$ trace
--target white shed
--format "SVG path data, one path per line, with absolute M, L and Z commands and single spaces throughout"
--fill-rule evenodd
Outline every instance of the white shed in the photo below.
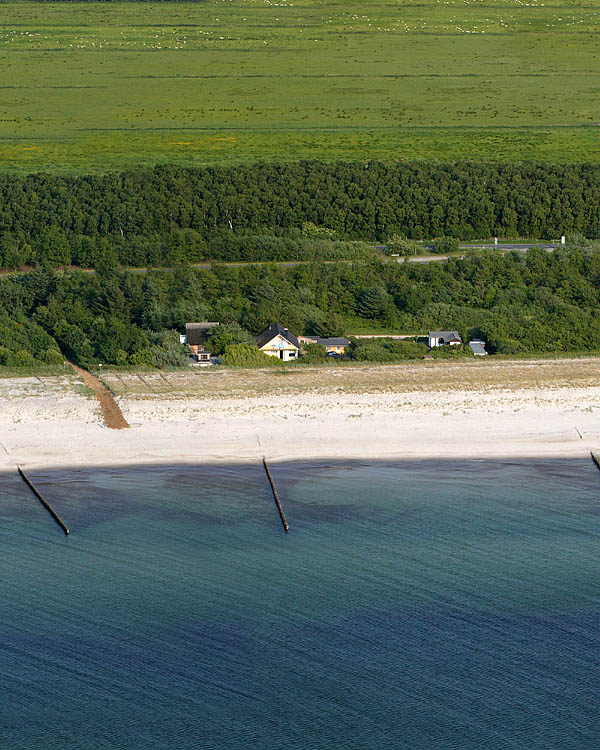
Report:
M 428 344 L 429 348 L 447 345 L 453 346 L 454 345 L 458 345 L 462 343 L 462 339 L 457 331 L 433 331 L 428 333 Z

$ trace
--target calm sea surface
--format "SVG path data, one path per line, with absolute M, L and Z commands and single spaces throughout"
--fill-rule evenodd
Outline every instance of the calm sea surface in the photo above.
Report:
M 72 530 L 67 539 L 15 474 L 0 475 L 0 748 L 8 750 L 193 748 L 227 750 L 286 748 L 312 749 L 586 748 L 600 748 L 600 474 L 590 461 L 492 461 L 273 465 L 273 471 L 292 531 L 284 534 L 261 466 L 103 469 L 31 473 Z

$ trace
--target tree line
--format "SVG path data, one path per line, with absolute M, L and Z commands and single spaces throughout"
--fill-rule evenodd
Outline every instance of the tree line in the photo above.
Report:
M 96 266 L 106 261 L 125 266 L 165 266 L 205 259 L 254 261 L 340 258 L 344 241 L 359 240 L 383 243 L 393 236 L 426 239 L 445 236 L 468 240 L 494 236 L 548 238 L 575 231 L 594 239 L 600 234 L 600 165 L 579 164 L 561 165 L 458 163 L 355 162 L 333 163 L 305 161 L 296 163 L 197 168 L 166 166 L 103 175 L 70 177 L 41 174 L 22 176 L 0 174 L 0 267 L 11 268 L 32 264 Z
M 233 267 L 215 263 L 208 270 L 183 267 L 173 270 L 158 270 L 143 274 L 106 268 L 94 274 L 59 273 L 48 267 L 0 279 L 0 366 L 59 362 L 63 354 L 90 368 L 99 363 L 156 367 L 181 366 L 188 360 L 178 337 L 187 321 L 214 320 L 223 323 L 211 344 L 215 353 L 227 353 L 227 347 L 252 344 L 255 335 L 276 320 L 298 335 L 339 336 L 360 328 L 422 335 L 433 329 L 458 330 L 464 339 L 483 338 L 490 352 L 503 354 L 600 351 L 600 252 L 582 241 L 580 247 L 569 247 L 550 253 L 535 249 L 526 254 L 473 254 L 464 258 L 429 264 L 397 264 L 375 260 L 325 264 L 310 263 L 288 268 L 269 264 Z M 366 361 L 391 361 L 423 356 L 422 343 L 358 340 L 353 345 L 353 357 Z

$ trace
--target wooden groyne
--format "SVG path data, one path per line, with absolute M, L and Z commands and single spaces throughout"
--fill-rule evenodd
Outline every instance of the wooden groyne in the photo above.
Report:
M 52 507 L 44 498 L 19 465 L 17 465 L 18 471 L 21 477 L 51 516 L 60 527 L 66 535 L 69 535 L 69 529 Z
M 273 495 L 276 505 L 278 509 L 281 521 L 285 532 L 287 533 L 289 530 L 289 526 L 286 519 L 281 502 L 279 498 L 277 490 L 272 476 L 269 467 L 265 458 L 263 458 L 263 465 L 272 490 Z
M 600 470 L 600 460 L 591 450 L 590 453 L 591 457 L 595 464 L 598 469 Z

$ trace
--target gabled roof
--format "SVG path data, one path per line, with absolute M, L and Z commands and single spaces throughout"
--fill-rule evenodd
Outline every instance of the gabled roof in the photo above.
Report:
M 186 323 L 185 330 L 186 328 L 186 343 L 191 346 L 203 344 L 209 331 L 220 324 L 217 322 L 194 322 L 190 323 Z
M 441 338 L 445 341 L 453 340 L 462 341 L 461 337 L 457 331 L 432 331 L 427 335 L 431 338 Z
M 274 338 L 279 335 L 281 336 L 291 344 L 299 349 L 300 349 L 300 344 L 297 338 L 286 328 L 277 322 L 274 323 L 262 332 L 256 337 L 256 343 L 259 349 L 261 348 Z

